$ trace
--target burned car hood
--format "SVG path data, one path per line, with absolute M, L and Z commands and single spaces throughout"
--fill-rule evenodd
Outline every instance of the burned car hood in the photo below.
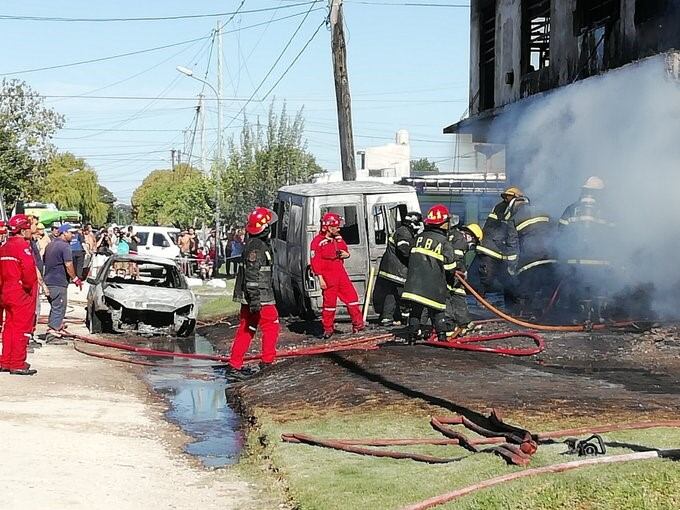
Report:
M 173 289 L 145 286 L 134 284 L 130 285 L 115 283 L 107 284 L 103 291 L 104 296 L 113 300 L 119 303 L 124 307 L 129 309 L 144 310 L 151 310 L 165 312 L 172 312 L 187 305 L 195 305 L 195 299 L 193 293 L 187 289 Z

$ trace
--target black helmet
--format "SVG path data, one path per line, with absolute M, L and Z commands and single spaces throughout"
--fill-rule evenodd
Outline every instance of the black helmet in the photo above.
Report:
M 402 225 L 406 226 L 411 229 L 416 229 L 420 228 L 423 224 L 423 219 L 421 213 L 416 211 L 409 211 L 402 220 Z

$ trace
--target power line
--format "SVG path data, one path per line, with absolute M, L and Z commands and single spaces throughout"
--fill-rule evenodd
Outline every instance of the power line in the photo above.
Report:
M 278 7 L 270 7 L 240 11 L 238 8 L 236 11 L 214 13 L 187 15 L 163 16 L 138 17 L 116 18 L 77 18 L 55 17 L 49 17 L 22 15 L 0 15 L 0 20 L 27 21 L 52 22 L 131 22 L 154 21 L 167 21 L 187 19 L 193 19 L 221 17 L 239 14 L 245 14 L 266 12 L 283 8 L 290 8 L 312 4 L 317 0 L 309 2 L 300 2 Z

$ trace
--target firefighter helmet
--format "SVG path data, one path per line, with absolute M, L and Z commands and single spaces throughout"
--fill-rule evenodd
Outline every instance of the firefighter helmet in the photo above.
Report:
M 476 238 L 479 243 L 483 240 L 483 231 L 481 227 L 477 224 L 473 223 L 462 227 L 463 230 L 465 230 L 471 234 Z
M 260 234 L 277 221 L 277 217 L 273 210 L 263 207 L 257 207 L 248 215 L 247 223 L 245 228 L 248 233 L 252 235 L 256 235 Z
M 402 221 L 402 225 L 406 226 L 410 228 L 416 228 L 422 225 L 423 221 L 422 214 L 416 211 L 409 211 L 405 216 Z
M 448 208 L 442 204 L 438 204 L 429 209 L 426 219 L 425 220 L 425 224 L 430 225 L 441 225 L 448 222 L 450 218 L 450 214 Z
M 501 195 L 502 198 L 517 198 L 524 197 L 524 193 L 523 192 L 520 188 L 516 187 L 509 187 L 502 192 Z
M 583 185 L 583 189 L 596 190 L 601 190 L 605 188 L 605 184 L 603 180 L 599 177 L 595 176 L 590 176 Z
M 342 227 L 344 221 L 342 217 L 336 213 L 328 212 L 323 215 L 322 219 L 321 224 L 322 229 L 324 230 L 330 227 Z
M 32 224 L 31 220 L 27 215 L 23 214 L 16 214 L 9 219 L 8 224 L 9 229 L 12 233 L 16 234 L 25 229 L 31 229 Z

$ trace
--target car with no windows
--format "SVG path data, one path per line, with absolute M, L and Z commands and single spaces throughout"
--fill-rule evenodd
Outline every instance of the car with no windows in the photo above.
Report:
M 188 287 L 185 277 L 181 274 L 175 262 L 165 258 L 143 255 L 115 255 L 108 258 L 95 278 L 87 279 L 90 285 L 87 302 L 87 325 L 90 332 L 95 333 L 107 331 L 122 333 L 130 332 L 139 334 L 188 336 L 194 332 L 196 320 L 197 306 L 195 295 Z

